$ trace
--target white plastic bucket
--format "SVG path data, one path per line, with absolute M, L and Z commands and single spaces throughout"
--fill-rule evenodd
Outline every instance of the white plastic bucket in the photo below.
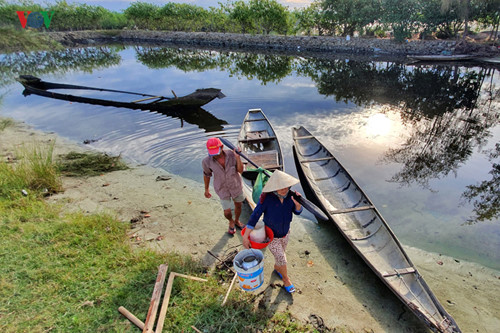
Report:
M 264 264 L 264 257 L 263 253 L 259 250 L 255 249 L 247 249 L 239 252 L 235 257 L 233 261 L 233 266 L 238 276 L 239 284 L 240 288 L 245 291 L 252 291 L 257 289 L 263 284 L 264 280 L 263 274 Z

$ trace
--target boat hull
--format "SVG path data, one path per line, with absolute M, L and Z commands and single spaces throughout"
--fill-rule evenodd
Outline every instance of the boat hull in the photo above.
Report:
M 370 200 L 337 159 L 312 135 L 304 127 L 292 128 L 294 142 L 293 149 L 294 158 L 300 177 L 311 191 L 305 193 L 314 193 L 314 199 L 354 249 L 375 273 L 404 304 L 431 329 L 437 332 L 456 333 L 461 332 L 453 318 L 445 311 L 405 252 L 398 240 L 379 212 Z
M 250 109 L 247 113 L 241 127 L 238 138 L 238 148 L 255 163 L 261 167 L 270 171 L 279 170 L 284 171 L 283 164 L 283 158 L 281 149 L 275 132 L 271 124 L 261 109 Z M 247 171 L 254 167 L 246 161 L 243 161 L 244 165 L 243 182 L 243 191 L 246 199 L 252 211 L 256 205 L 252 197 L 253 192 L 254 178 L 245 175 L 253 175 Z
M 24 95 L 34 94 L 52 98 L 97 105 L 121 107 L 135 109 L 158 111 L 178 107 L 200 107 L 210 102 L 216 98 L 222 98 L 226 96 L 219 89 L 213 88 L 198 89 L 194 92 L 184 96 L 172 98 L 147 94 L 135 93 L 121 91 L 109 89 L 89 87 L 65 84 L 46 82 L 36 77 L 29 75 L 22 75 L 17 79 L 25 88 Z M 110 100 L 52 92 L 56 89 L 77 90 L 104 91 L 129 94 L 147 97 L 136 101 L 126 102 Z
M 475 56 L 471 55 L 408 55 L 407 57 L 410 59 L 418 61 L 439 62 L 445 61 L 443 62 L 461 61 L 472 60 L 476 58 Z
M 181 119 L 181 127 L 184 121 L 188 123 L 197 125 L 208 132 L 215 131 L 220 131 L 227 122 L 216 117 L 200 107 L 217 97 L 224 96 L 220 90 L 213 88 L 198 90 L 192 94 L 161 102 L 158 101 L 163 97 L 146 94 L 126 92 L 109 89 L 104 89 L 46 82 L 36 77 L 28 75 L 22 75 L 17 79 L 25 88 L 23 95 L 26 96 L 33 94 L 45 97 L 73 102 L 95 105 L 108 106 L 156 112 L 172 117 Z M 55 92 L 55 89 L 99 91 L 106 91 L 145 97 L 139 100 L 143 102 L 127 102 L 108 100 Z M 156 100 L 158 102 L 146 102 L 146 101 Z

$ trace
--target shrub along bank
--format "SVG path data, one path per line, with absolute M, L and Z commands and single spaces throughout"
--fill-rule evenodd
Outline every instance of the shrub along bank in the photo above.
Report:
M 0 0 L 0 26 L 9 26 L 17 29 L 36 28 L 53 31 L 89 30 L 100 29 L 138 29 L 195 32 L 208 32 L 295 35 L 354 36 L 391 36 L 400 42 L 417 34 L 442 38 L 454 38 L 463 33 L 467 34 L 474 33 L 471 27 L 490 27 L 492 32 L 490 41 L 496 41 L 500 20 L 500 13 L 497 0 L 442 1 L 438 0 L 383 0 L 379 1 L 365 0 L 317 0 L 307 7 L 298 9 L 290 9 L 273 0 L 229 1 L 207 9 L 200 6 L 168 2 L 162 6 L 145 2 L 133 2 L 121 13 L 113 12 L 102 7 L 85 4 L 69 4 L 65 1 L 59 1 L 42 6 L 28 1 L 20 4 Z M 38 20 L 30 19 L 30 15 L 38 15 Z

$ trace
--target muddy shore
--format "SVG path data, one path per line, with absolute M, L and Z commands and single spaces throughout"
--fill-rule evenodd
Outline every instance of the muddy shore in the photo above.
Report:
M 265 250 L 264 285 L 256 293 L 262 292 L 260 303 L 273 312 L 287 310 L 302 322 L 311 322 L 324 329 L 345 328 L 357 332 L 429 332 L 426 328 L 378 279 L 342 238 L 332 225 L 324 224 L 317 225 L 313 221 L 297 216 L 292 223 L 290 244 L 287 253 L 290 264 L 290 275 L 298 291 L 292 297 L 281 288 L 282 283 L 272 272 L 272 256 Z M 163 170 L 143 166 L 131 165 L 131 169 L 88 178 L 63 178 L 64 192 L 50 197 L 49 202 L 62 204 L 65 210 L 89 213 L 101 211 L 109 212 L 130 226 L 129 241 L 133 247 L 148 247 L 158 251 L 175 251 L 192 256 L 211 268 L 216 261 L 208 252 L 221 256 L 234 250 L 241 250 L 241 236 L 229 236 L 219 201 L 215 198 L 204 199 L 202 181 L 194 181 L 169 174 Z M 463 332 L 496 332 L 500 326 L 500 271 L 492 270 L 476 264 L 405 246 L 406 251 L 443 306 L 456 320 Z M 56 140 L 55 154 L 60 154 L 74 150 L 79 151 L 88 150 L 86 146 L 60 138 L 54 134 L 37 131 L 22 123 L 7 128 L 0 133 L 0 158 L 4 159 L 23 143 L 47 143 Z M 246 209 L 241 220 L 246 221 L 249 213 Z M 240 292 L 237 287 L 233 292 Z

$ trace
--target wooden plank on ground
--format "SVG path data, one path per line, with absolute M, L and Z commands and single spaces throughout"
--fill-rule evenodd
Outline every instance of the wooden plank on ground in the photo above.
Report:
M 153 329 L 160 300 L 166 275 L 168 268 L 168 264 L 160 264 L 156 281 L 151 299 L 150 306 L 147 314 L 146 319 L 144 324 L 143 333 L 149 333 L 153 332 Z

